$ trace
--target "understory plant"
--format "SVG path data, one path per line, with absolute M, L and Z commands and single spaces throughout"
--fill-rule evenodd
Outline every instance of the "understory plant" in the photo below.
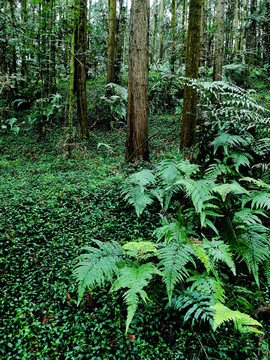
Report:
M 105 242 L 95 239 L 80 257 L 73 274 L 79 285 L 79 303 L 85 291 L 111 283 L 111 292 L 123 290 L 123 298 L 127 306 L 126 332 L 127 332 L 141 300 L 145 302 L 152 301 L 153 287 L 160 287 L 160 297 L 167 293 L 168 299 L 168 308 L 178 309 L 184 316 L 183 320 L 193 323 L 208 322 L 214 330 L 224 322 L 232 320 L 238 330 L 260 333 L 261 324 L 250 316 L 256 311 L 246 299 L 242 311 L 240 302 L 230 299 L 229 285 L 236 277 L 247 276 L 251 277 L 258 288 L 263 284 L 270 284 L 270 260 L 269 223 L 268 212 L 270 208 L 270 187 L 267 181 L 268 168 L 266 147 L 269 140 L 267 132 L 253 126 L 256 112 L 256 124 L 268 123 L 267 110 L 257 104 L 240 89 L 224 83 L 202 84 L 193 80 L 189 83 L 199 92 L 202 104 L 201 109 L 208 103 L 208 110 L 205 114 L 201 126 L 208 129 L 212 139 L 207 134 L 199 137 L 199 154 L 203 154 L 204 161 L 192 162 L 182 156 L 173 156 L 163 160 L 152 170 L 145 169 L 129 176 L 123 185 L 122 192 L 125 200 L 134 207 L 138 217 L 148 208 L 152 211 L 159 211 L 161 222 L 154 232 L 156 241 L 145 239 L 132 242 Z M 210 94 L 212 99 L 208 101 L 206 94 Z M 265 165 L 258 168 L 260 162 Z

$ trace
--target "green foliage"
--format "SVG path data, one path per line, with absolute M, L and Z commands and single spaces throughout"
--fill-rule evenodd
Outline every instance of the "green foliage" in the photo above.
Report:
M 211 308 L 214 306 L 212 297 L 207 294 L 192 290 L 188 288 L 188 289 L 184 291 L 181 295 L 173 299 L 172 303 L 172 307 L 180 311 L 184 309 L 187 310 L 184 317 L 184 321 L 192 320 L 191 325 L 193 326 L 195 322 L 204 321 L 208 321 L 212 326 L 213 322 L 213 318 L 215 315 L 215 310 Z
M 220 303 L 216 303 L 215 305 L 211 306 L 211 309 L 215 311 L 213 329 L 215 330 L 223 323 L 227 321 L 234 321 L 235 324 L 239 330 L 244 331 L 249 331 L 262 334 L 262 332 L 256 328 L 262 326 L 260 323 L 246 314 L 240 313 L 242 312 L 232 310 Z

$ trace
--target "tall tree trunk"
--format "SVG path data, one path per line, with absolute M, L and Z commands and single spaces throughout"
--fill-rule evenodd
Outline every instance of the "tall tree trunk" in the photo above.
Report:
M 256 41 L 257 43 L 256 36 L 257 36 L 256 31 L 256 20 L 251 16 L 255 13 L 257 4 L 257 0 L 250 0 L 249 9 L 249 17 L 250 15 L 249 25 L 247 31 L 247 37 L 246 41 L 247 47 L 247 62 L 253 65 L 256 59 Z
M 17 72 L 17 59 L 16 48 L 16 44 L 14 43 L 11 47 L 11 51 L 12 59 L 10 69 L 10 75 L 16 74 Z M 12 29 L 14 33 L 13 36 L 14 36 L 16 31 L 15 27 L 16 27 L 15 23 L 14 8 L 13 4 L 13 0 L 10 0 L 10 9 L 11 17 Z M 17 88 L 17 80 L 16 82 L 15 91 Z
M 88 137 L 87 109 L 86 96 L 86 55 L 87 41 L 86 34 L 87 12 L 87 0 L 79 0 L 79 16 L 77 36 L 77 45 L 76 47 L 78 51 L 76 55 L 77 69 L 77 108 L 78 130 L 79 136 L 82 140 Z
M 152 30 L 151 43 L 151 47 L 150 64 L 152 65 L 154 64 L 155 46 L 156 34 L 157 16 L 157 0 L 154 0 L 153 5 L 153 15 Z
M 115 83 L 119 84 L 120 82 L 120 74 L 122 62 L 124 45 L 124 37 L 126 29 L 126 24 L 127 8 L 124 4 L 124 0 L 119 0 L 119 16 L 117 20 L 116 33 L 116 45 L 115 66 Z
M 21 11 L 22 29 L 22 34 L 23 38 L 21 46 L 21 73 L 23 77 L 25 76 L 27 71 L 26 66 L 25 52 L 26 42 L 26 33 L 27 15 L 27 2 L 26 0 L 22 0 L 21 3 Z
M 53 0 L 50 0 L 50 4 L 49 23 L 48 27 L 49 33 L 49 68 L 48 89 L 48 93 L 49 95 L 53 92 L 55 91 L 56 77 L 55 66 L 55 59 L 56 49 L 55 42 L 56 40 L 53 28 L 54 27 L 55 19 L 55 13 L 54 4 Z
M 72 7 L 72 33 L 71 44 L 70 65 L 70 76 L 69 97 L 69 102 L 68 123 L 68 153 L 69 157 L 71 157 L 72 145 L 71 147 L 72 142 L 73 124 L 73 103 L 74 87 L 75 57 L 75 45 L 76 23 L 76 0 L 73 0 Z
M 126 155 L 126 160 L 130 161 L 133 157 L 138 159 L 141 157 L 145 160 L 149 160 L 148 133 L 148 54 L 149 20 L 149 0 L 132 0 L 130 27 L 129 54 L 129 69 L 128 92 L 127 121 Z
M 159 62 L 161 62 L 163 58 L 163 27 L 164 9 L 164 0 L 160 0 L 160 4 L 159 21 L 159 47 L 158 58 Z
M 242 62 L 246 61 L 245 60 L 244 55 L 244 33 L 245 25 L 246 7 L 246 0 L 242 0 L 242 4 L 241 19 L 240 37 L 239 45 L 239 49 Z
M 176 22 L 176 0 L 172 0 L 172 6 L 171 10 L 172 14 L 171 25 L 171 42 L 172 40 L 171 47 L 171 60 L 170 58 L 171 71 L 174 72 L 174 67 L 176 59 L 175 48 L 175 44 L 176 38 L 175 40 Z
M 108 37 L 108 41 L 107 62 L 107 83 L 114 83 L 114 74 L 115 56 L 115 52 L 116 30 L 116 0 L 109 0 L 109 16 Z
M 234 39 L 234 43 L 233 47 L 234 51 L 233 51 L 235 56 L 238 57 L 239 45 L 239 41 L 238 24 L 239 19 L 238 4 L 238 0 L 235 1 L 234 16 L 234 24 L 233 28 Z
M 214 52 L 214 61 L 213 76 L 213 80 L 216 81 L 221 81 L 222 79 L 222 74 L 223 54 L 223 50 L 224 44 L 223 46 L 224 36 L 224 0 L 218 0 L 217 4 L 216 15 L 216 25 L 217 25 L 215 37 Z
M 180 54 L 180 58 L 179 63 L 181 65 L 183 64 L 185 60 L 186 44 L 185 40 L 186 36 L 186 29 L 185 25 L 186 13 L 186 0 L 182 0 L 182 15 L 181 30 L 181 34 L 182 50 Z
M 202 0 L 190 0 L 189 9 L 189 18 L 187 40 L 186 58 L 185 67 L 185 77 L 197 79 L 198 75 L 200 48 L 201 15 L 202 7 Z M 184 90 L 183 115 L 182 119 L 181 134 L 181 143 L 180 145 L 181 149 L 185 148 L 190 147 L 194 144 L 196 127 L 196 118 L 197 96 L 197 92 L 192 88 L 186 84 Z
M 207 42 L 207 14 L 208 0 L 203 0 L 202 3 L 201 22 L 201 38 L 200 57 L 200 66 L 205 66 L 207 57 L 207 48 L 206 50 L 207 44 L 206 46 Z

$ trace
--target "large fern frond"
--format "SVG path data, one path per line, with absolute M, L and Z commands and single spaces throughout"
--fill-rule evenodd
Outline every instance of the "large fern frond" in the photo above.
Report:
M 202 246 L 208 256 L 211 266 L 213 272 L 215 271 L 218 264 L 218 263 L 222 262 L 226 264 L 232 272 L 235 276 L 236 274 L 235 264 L 232 258 L 232 253 L 230 248 L 228 244 L 226 244 L 221 240 L 212 239 L 211 241 L 210 241 L 204 238 Z
M 141 215 L 146 206 L 152 204 L 153 200 L 145 191 L 147 186 L 155 182 L 155 177 L 152 171 L 148 170 L 143 170 L 130 176 L 125 182 L 121 193 L 125 195 L 124 199 L 128 201 L 128 203 L 134 206 L 137 214 L 139 216 Z
M 192 262 L 194 266 L 196 266 L 192 256 L 192 249 L 188 244 L 183 245 L 172 243 L 170 243 L 160 249 L 157 254 L 158 258 L 160 261 L 159 265 L 159 269 L 162 275 L 162 279 L 166 286 L 169 302 L 171 302 L 172 294 L 174 288 L 177 283 L 182 281 L 189 275 L 188 271 L 186 267 L 189 262 Z
M 213 328 L 214 332 L 222 323 L 229 321 L 233 321 L 237 327 L 240 331 L 248 332 L 253 332 L 263 334 L 259 329 L 257 328 L 262 326 L 258 321 L 252 318 L 248 315 L 240 312 L 232 310 L 227 307 L 219 302 L 212 306 L 211 305 L 211 309 L 215 311 L 214 318 Z
M 213 317 L 215 312 L 212 308 L 214 302 L 211 295 L 205 293 L 201 293 L 195 290 L 187 289 L 181 295 L 172 299 L 172 307 L 178 310 L 188 309 L 187 310 L 184 317 L 184 321 L 192 319 L 191 325 L 193 326 L 195 321 L 209 321 L 210 324 L 213 325 Z
M 205 272 L 201 274 L 196 271 L 191 271 L 194 275 L 190 277 L 185 281 L 194 283 L 191 286 L 191 291 L 195 290 L 200 293 L 205 293 L 220 301 L 220 302 L 224 302 L 226 298 L 224 288 L 223 288 L 221 280 L 210 276 L 207 272 Z
M 124 294 L 124 299 L 128 307 L 127 310 L 126 333 L 135 314 L 138 305 L 139 299 L 139 295 L 145 302 L 148 298 L 147 293 L 142 289 L 148 285 L 153 275 L 153 274 L 157 273 L 157 269 L 155 267 L 152 263 L 148 263 L 142 265 L 138 267 L 130 267 L 126 266 L 121 269 L 118 277 L 115 281 L 112 287 L 111 291 L 116 291 L 122 288 L 129 288 Z
M 85 289 L 90 288 L 97 286 L 103 285 L 106 280 L 111 281 L 116 273 L 117 275 L 119 270 L 118 266 L 121 262 L 123 253 L 122 248 L 117 242 L 108 243 L 97 240 L 93 240 L 98 247 L 89 246 L 82 248 L 88 252 L 78 257 L 79 262 L 76 266 L 73 272 L 73 275 L 78 283 L 78 302 L 79 304 L 84 294 Z
M 238 146 L 243 147 L 243 146 L 247 146 L 249 142 L 241 136 L 224 132 L 223 132 L 214 139 L 211 144 L 214 146 L 214 154 L 215 154 L 218 148 L 221 147 L 224 149 L 224 152 L 227 156 L 228 154 L 228 148 L 230 148 Z

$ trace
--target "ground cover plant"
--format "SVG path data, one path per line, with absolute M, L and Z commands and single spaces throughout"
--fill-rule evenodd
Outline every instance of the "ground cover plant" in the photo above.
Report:
M 250 157 L 228 162 L 226 150 L 231 147 L 236 151 L 243 140 L 232 135 L 223 141 L 217 136 L 211 147 L 223 149 L 222 155 L 215 165 L 210 163 L 208 169 L 203 168 L 204 178 L 200 172 L 201 166 L 182 159 L 176 150 L 177 144 L 172 134 L 180 129 L 176 117 L 155 115 L 151 120 L 152 131 L 160 130 L 151 143 L 153 163 L 140 170 L 123 164 L 121 146 L 124 141 L 124 131 L 118 127 L 105 134 L 103 129 L 96 129 L 89 141 L 75 143 L 73 159 L 66 158 L 65 135 L 59 132 L 49 132 L 41 139 L 33 130 L 21 131 L 15 136 L 3 129 L 5 136 L 1 140 L 1 276 L 1 309 L 3 325 L 1 329 L 1 355 L 7 359 L 111 359 L 205 359 L 266 358 L 268 349 L 267 305 L 270 299 L 267 279 L 261 269 L 265 268 L 265 252 L 268 221 L 266 217 L 268 193 L 267 172 L 262 172 L 262 167 L 254 167 Z M 103 286 L 93 287 L 86 283 L 80 293 L 81 299 L 79 307 L 77 286 L 72 273 L 83 248 L 88 245 L 90 254 L 112 244 L 124 252 L 127 264 L 144 269 L 141 288 L 135 288 L 131 298 L 125 297 L 128 292 L 125 282 L 119 280 L 110 292 L 110 283 L 105 281 Z M 223 220 L 220 216 L 224 215 L 220 209 L 227 211 L 240 235 L 244 236 L 244 228 L 251 224 L 253 235 L 260 234 L 260 238 L 254 238 L 250 252 L 258 248 L 257 259 L 240 251 L 236 258 L 217 235 L 215 230 Z M 224 301 L 229 308 L 251 316 L 262 324 L 264 335 L 240 333 L 229 320 L 213 333 L 211 319 L 215 310 L 211 308 L 214 298 Z M 166 243 L 173 253 L 177 245 L 187 249 L 188 258 L 179 256 L 189 266 L 175 269 L 175 275 L 167 285 L 160 282 L 160 271 L 166 279 L 166 253 L 163 249 Z M 209 193 L 202 192 L 202 198 L 196 199 L 191 186 L 204 189 L 203 182 L 209 182 Z M 126 298 L 129 309 L 128 315 L 129 329 L 125 335 L 127 312 L 121 296 Z M 213 239 L 217 253 L 211 253 L 207 239 L 210 234 Z M 241 183 L 239 169 L 251 169 Z M 147 295 L 150 300 L 146 304 L 135 294 Z M 265 151 L 260 154 L 261 163 L 265 162 Z M 177 283 L 185 278 L 188 272 L 190 281 Z M 170 307 L 166 293 L 166 287 L 172 301 Z M 198 252 L 200 242 L 204 244 L 202 252 Z M 164 152 L 172 153 L 164 160 Z M 249 200 L 247 190 L 254 195 Z M 185 243 L 191 236 L 192 244 Z M 235 263 L 237 276 L 233 275 Z M 153 280 L 146 285 L 151 275 Z M 257 180 L 261 176 L 266 182 Z M 103 145 L 97 142 L 101 137 Z

